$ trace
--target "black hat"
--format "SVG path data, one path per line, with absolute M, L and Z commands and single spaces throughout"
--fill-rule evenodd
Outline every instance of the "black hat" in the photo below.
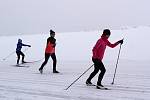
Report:
M 109 29 L 104 29 L 103 32 L 102 36 L 110 35 L 111 33 Z
M 56 33 L 52 30 L 50 30 L 50 34 Z

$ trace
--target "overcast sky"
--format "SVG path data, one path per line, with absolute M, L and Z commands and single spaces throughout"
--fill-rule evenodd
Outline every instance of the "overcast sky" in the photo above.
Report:
M 99 30 L 103 28 L 118 28 L 126 26 L 148 25 L 150 24 L 150 19 L 149 21 L 150 15 L 150 8 L 149 3 L 150 5 L 150 0 L 0 0 L 0 34 L 17 34 L 21 33 L 24 34 L 41 33 L 45 33 L 49 31 L 49 29 L 53 29 L 57 32 L 83 31 L 95 30 Z

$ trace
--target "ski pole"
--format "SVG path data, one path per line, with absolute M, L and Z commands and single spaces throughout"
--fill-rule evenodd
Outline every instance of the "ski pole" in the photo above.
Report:
M 14 51 L 12 52 L 4 58 L 2 59 L 5 60 L 13 54 L 16 52 Z
M 91 67 L 95 64 L 92 65 L 85 71 L 74 81 L 64 90 L 68 90 L 78 79 L 79 81 L 79 77 L 80 79 Z
M 3 60 L 5 60 L 15 53 L 17 51 L 14 51 L 12 52 L 1 60 L 5 61 Z M 24 52 L 28 50 L 28 49 L 27 47 L 24 51 Z
M 121 48 L 122 43 L 121 45 L 120 43 L 120 47 L 117 60 L 116 66 L 114 74 L 113 80 L 111 84 L 113 85 L 114 84 L 115 74 L 116 76 L 117 67 L 119 59 Z

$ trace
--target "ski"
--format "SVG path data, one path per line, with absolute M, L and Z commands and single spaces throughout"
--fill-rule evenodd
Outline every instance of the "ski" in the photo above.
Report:
M 28 62 L 23 62 L 25 63 L 15 64 L 17 65 L 13 65 L 11 66 L 18 67 L 31 67 L 26 63 L 30 63 Z
M 88 86 L 97 86 L 94 84 L 85 84 Z
M 100 87 L 94 84 L 86 84 L 87 86 L 91 86 L 92 87 L 93 86 L 97 88 L 95 89 L 106 90 L 112 90 L 106 87 Z
M 11 66 L 18 67 L 29 67 L 31 66 L 25 65 L 13 65 Z
M 19 64 L 20 65 L 22 65 L 30 63 L 35 63 L 41 61 L 42 59 L 38 60 L 32 61 L 26 61 Z
M 19 64 L 24 64 L 33 63 L 35 62 L 24 62 L 22 63 Z
M 41 61 L 41 58 L 40 60 L 30 61 L 24 62 L 20 64 L 32 63 L 35 63 Z
M 105 90 L 111 90 L 109 88 L 96 86 L 96 89 Z

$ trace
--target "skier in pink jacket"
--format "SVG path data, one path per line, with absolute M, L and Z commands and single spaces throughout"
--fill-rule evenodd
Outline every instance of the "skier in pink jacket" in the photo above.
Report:
M 93 51 L 92 61 L 94 62 L 94 70 L 90 75 L 88 79 L 86 80 L 86 84 L 89 85 L 93 85 L 91 82 L 92 78 L 97 74 L 99 70 L 101 71 L 99 75 L 96 87 L 99 88 L 105 87 L 101 84 L 101 82 L 106 71 L 105 66 L 104 66 L 102 61 L 106 47 L 107 46 L 111 47 L 112 48 L 116 47 L 117 45 L 121 43 L 122 45 L 123 43 L 123 39 L 118 41 L 117 42 L 113 44 L 108 41 L 108 39 L 111 33 L 109 29 L 104 29 L 103 33 L 101 37 L 97 42 L 95 46 L 94 46 L 92 51 Z

